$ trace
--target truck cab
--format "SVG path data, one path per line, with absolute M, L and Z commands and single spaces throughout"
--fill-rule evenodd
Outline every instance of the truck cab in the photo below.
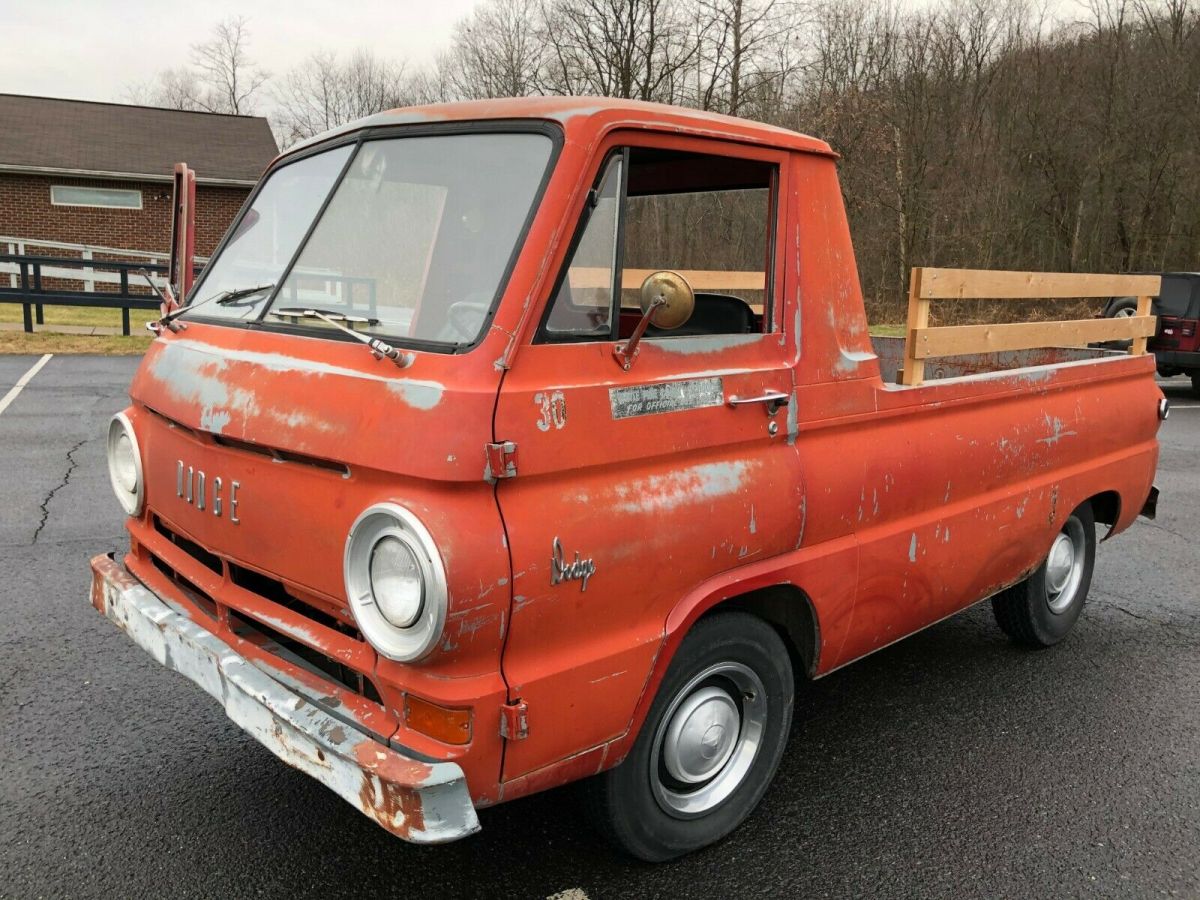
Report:
M 821 140 L 720 115 L 627 101 L 539 97 L 384 112 L 294 147 L 269 168 L 179 312 L 166 315 L 108 435 L 113 488 L 128 515 L 129 553 L 94 560 L 93 604 L 163 663 L 193 679 L 278 757 L 318 778 L 393 833 L 417 843 L 458 839 L 479 828 L 475 809 L 588 777 L 604 832 L 642 859 L 666 859 L 721 838 L 750 813 L 772 778 L 790 728 L 795 681 L 823 675 L 987 597 L 1000 597 L 1000 626 L 1024 643 L 1049 644 L 1064 638 L 1086 597 L 1098 521 L 1113 535 L 1131 524 L 1152 492 L 1160 398 L 1149 357 L 1042 353 L 986 377 L 951 372 L 917 387 L 892 383 L 897 365 L 870 339 L 833 154 Z

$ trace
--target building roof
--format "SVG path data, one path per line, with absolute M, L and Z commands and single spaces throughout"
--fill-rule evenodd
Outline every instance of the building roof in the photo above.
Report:
M 279 151 L 266 118 L 215 114 L 130 105 L 6 94 L 0 96 L 0 171 L 42 172 L 97 177 L 171 180 L 176 162 L 186 162 L 196 173 L 198 183 L 253 184 Z
M 826 155 L 836 156 L 826 142 L 791 130 L 735 117 L 696 109 L 632 100 L 602 97 L 537 96 L 524 98 L 479 100 L 395 109 L 363 118 L 290 147 L 290 153 L 336 136 L 364 128 L 395 125 L 427 125 L 442 122 L 508 119 L 540 119 L 558 122 L 566 131 L 581 134 L 586 131 L 597 133 L 618 127 L 640 129 L 659 128 Z

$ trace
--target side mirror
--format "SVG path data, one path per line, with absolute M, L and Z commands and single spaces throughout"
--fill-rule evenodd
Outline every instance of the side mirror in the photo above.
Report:
M 694 310 L 695 302 L 694 291 L 685 278 L 677 272 L 663 270 L 651 274 L 642 282 L 640 304 L 643 314 L 629 340 L 614 347 L 613 353 L 616 360 L 626 372 L 630 369 L 639 352 L 638 346 L 649 324 L 664 330 L 673 330 L 682 326 L 689 320 Z
M 650 275 L 644 280 L 640 290 L 640 305 L 644 315 L 650 314 L 650 324 L 664 330 L 673 330 L 682 326 L 689 320 L 694 311 L 695 299 L 694 291 L 683 276 L 673 271 L 659 271 Z

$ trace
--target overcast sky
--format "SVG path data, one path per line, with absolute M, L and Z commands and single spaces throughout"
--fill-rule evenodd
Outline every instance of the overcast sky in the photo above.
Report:
M 185 3 L 166 0 L 0 0 L 0 92 L 96 100 L 122 100 L 126 84 L 149 80 L 160 70 L 187 62 L 190 45 L 206 38 L 213 24 L 230 15 L 246 16 L 252 34 L 252 57 L 274 74 L 282 74 L 317 50 L 333 49 L 346 55 L 363 46 L 385 57 L 428 63 L 448 42 L 454 23 L 471 9 L 475 0 L 290 0 L 286 3 L 255 0 Z

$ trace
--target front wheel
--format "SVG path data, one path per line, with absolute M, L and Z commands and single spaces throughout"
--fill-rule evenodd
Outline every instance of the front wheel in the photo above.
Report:
M 1200 372 L 1193 372 L 1191 376 L 1192 394 L 1198 398 L 1200 398 Z
M 1030 647 L 1039 648 L 1051 646 L 1064 639 L 1081 614 L 1089 588 L 1094 563 L 1096 542 L 1094 517 L 1089 503 L 1084 503 L 1070 515 L 1052 542 L 1047 557 L 1036 571 L 1025 580 L 992 597 L 992 607 L 998 625 L 1015 643 Z
M 701 620 L 682 641 L 629 755 L 620 765 L 587 783 L 597 827 L 621 849 L 645 861 L 664 861 L 715 842 L 734 830 L 754 809 L 775 774 L 789 734 L 794 698 L 793 674 L 787 648 L 775 630 L 761 619 L 740 611 L 720 613 Z

